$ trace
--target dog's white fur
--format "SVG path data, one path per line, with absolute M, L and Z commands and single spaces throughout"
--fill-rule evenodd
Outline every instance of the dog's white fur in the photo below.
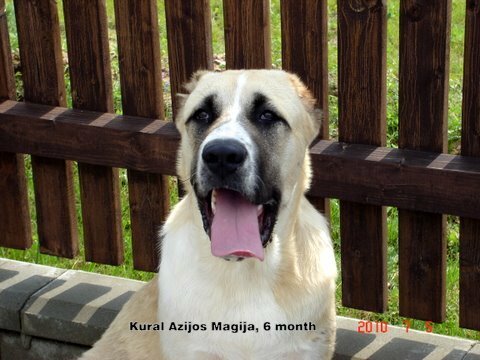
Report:
M 335 308 L 334 297 L 336 269 L 332 246 L 326 221 L 304 197 L 310 181 L 308 146 L 319 130 L 313 107 L 313 100 L 298 78 L 282 71 L 257 70 L 253 71 L 230 71 L 223 73 L 198 73 L 187 87 L 191 94 L 185 95 L 176 124 L 182 136 L 179 158 L 178 172 L 182 179 L 189 179 L 192 161 L 200 161 L 194 155 L 191 138 L 186 125 L 187 118 L 201 99 L 215 89 L 222 104 L 221 125 L 240 132 L 245 131 L 234 121 L 252 91 L 265 93 L 288 123 L 291 129 L 278 153 L 272 155 L 272 161 L 283 161 L 278 177 L 282 180 L 282 199 L 272 241 L 265 249 L 265 260 L 261 262 L 252 258 L 239 262 L 229 262 L 211 255 L 210 241 L 204 230 L 195 195 L 189 182 L 185 181 L 187 194 L 174 208 L 162 230 L 163 240 L 162 257 L 159 275 L 132 297 L 104 335 L 82 359 L 331 359 L 335 338 Z M 208 331 L 155 331 L 133 332 L 129 330 L 130 320 L 142 323 L 179 323 L 206 324 Z M 211 331 L 211 322 L 255 324 L 259 332 L 234 333 L 227 331 Z M 275 331 L 275 324 L 300 324 L 315 323 L 316 331 Z M 267 332 L 263 325 L 268 322 L 272 328 Z M 251 141 L 246 131 L 242 136 L 247 137 L 246 142 Z

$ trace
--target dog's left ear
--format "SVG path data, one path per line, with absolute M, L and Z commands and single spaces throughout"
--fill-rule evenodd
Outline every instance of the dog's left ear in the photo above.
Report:
M 293 74 L 289 74 L 290 80 L 298 96 L 302 102 L 306 110 L 310 115 L 313 122 L 314 131 L 316 136 L 320 130 L 322 125 L 322 110 L 316 107 L 316 100 L 310 91 L 297 75 Z
M 183 87 L 187 92 L 187 94 L 189 94 L 194 90 L 197 85 L 199 81 L 205 74 L 209 73 L 209 71 L 207 70 L 197 70 L 197 71 L 193 73 L 189 81 L 183 85 Z
M 201 77 L 209 72 L 210 71 L 204 70 L 199 70 L 194 73 L 193 74 L 188 82 L 184 84 L 183 84 L 182 88 L 186 91 L 183 93 L 178 93 L 174 96 L 176 96 L 176 107 L 177 113 L 184 105 L 190 93 L 194 90 L 198 83 Z

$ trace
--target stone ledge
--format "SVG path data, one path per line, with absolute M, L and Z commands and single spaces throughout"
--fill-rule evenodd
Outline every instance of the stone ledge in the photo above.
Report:
M 28 336 L 24 336 L 16 332 L 6 332 L 0 330 L 0 358 L 3 360 L 61 360 L 71 360 L 76 359 L 84 352 L 89 349 L 89 347 L 38 338 L 33 338 Z
M 4 259 L 0 259 L 0 356 L 1 360 L 18 359 L 70 359 L 75 358 L 95 342 L 102 334 L 131 295 L 142 286 L 144 282 L 80 271 L 66 270 Z M 411 330 L 407 334 L 404 328 L 389 325 L 387 334 L 361 334 L 357 332 L 358 320 L 338 316 L 337 345 L 334 360 L 354 359 L 361 360 L 367 359 L 388 360 L 418 359 L 433 360 L 447 359 L 480 360 L 480 342 L 438 335 Z
M 363 360 L 369 359 L 378 360 L 402 360 L 406 359 L 417 360 L 423 359 L 428 360 L 438 360 L 442 359 L 455 360 L 480 360 L 480 342 L 419 331 L 410 329 L 407 334 L 405 328 L 389 325 L 387 333 L 375 333 L 365 334 L 357 332 L 358 320 L 337 316 L 337 342 L 335 360 L 344 360 L 348 359 Z M 479 352 L 475 353 L 477 347 Z
M 462 360 L 479 360 L 480 358 L 480 344 L 476 344 L 469 352 L 465 358 Z
M 34 294 L 66 271 L 61 269 L 14 261 L 6 260 L 2 259 L 0 266 L 0 329 L 16 331 L 20 332 L 21 328 L 20 312 L 28 300 Z
M 22 325 L 22 331 L 27 335 L 44 337 L 50 339 L 85 345 L 93 345 L 101 336 L 127 301 L 145 283 L 138 281 L 79 271 L 68 270 L 49 283 L 40 290 L 31 296 L 21 313 Z

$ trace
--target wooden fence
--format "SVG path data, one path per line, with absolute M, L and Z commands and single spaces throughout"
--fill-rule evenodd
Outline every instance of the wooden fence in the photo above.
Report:
M 382 313 L 387 306 L 386 236 L 386 206 L 399 207 L 399 258 L 400 316 L 440 322 L 445 319 L 446 267 L 445 213 L 460 216 L 460 325 L 480 330 L 480 127 L 480 1 L 467 1 L 461 155 L 445 155 L 449 58 L 450 0 L 423 2 L 404 0 L 400 2 L 399 149 L 386 148 L 386 32 L 387 14 L 385 0 L 338 0 L 338 46 L 339 142 L 328 141 L 327 36 L 327 6 L 325 0 L 281 0 L 282 67 L 300 75 L 316 96 L 325 113 L 322 139 L 311 149 L 315 177 L 310 195 L 319 209 L 329 209 L 325 198 L 340 198 L 343 305 Z M 178 135 L 172 123 L 164 121 L 164 110 L 156 0 L 115 0 L 115 13 L 121 81 L 123 116 L 113 115 L 111 74 L 105 0 L 63 0 L 73 108 L 67 110 L 58 14 L 55 2 L 48 0 L 14 0 L 25 102 L 15 102 L 15 88 L 4 1 L 0 2 L 0 107 L 0 246 L 24 249 L 32 244 L 23 155 L 32 154 L 40 250 L 45 253 L 72 258 L 78 251 L 71 161 L 78 161 L 86 260 L 117 265 L 123 261 L 118 172 L 115 168 L 127 168 L 135 269 L 154 270 L 157 265 L 155 235 L 170 206 L 166 175 L 174 175 Z M 213 69 L 210 8 L 208 0 L 165 0 L 171 89 L 174 95 L 196 69 Z M 269 0 L 224 0 L 226 68 L 271 68 Z

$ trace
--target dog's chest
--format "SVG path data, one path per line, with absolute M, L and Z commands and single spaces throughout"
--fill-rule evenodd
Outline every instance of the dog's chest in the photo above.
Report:
M 292 332 L 276 326 L 287 325 L 301 321 L 300 316 L 296 320 L 294 314 L 288 314 L 276 301 L 271 283 L 267 277 L 246 271 L 247 265 L 242 269 L 242 264 L 224 264 L 232 267 L 220 266 L 220 271 L 215 265 L 199 262 L 190 249 L 185 248 L 180 258 L 172 253 L 162 263 L 159 279 L 159 320 L 165 325 L 161 335 L 161 341 L 164 351 L 170 358 L 195 359 L 271 359 L 273 354 L 277 358 L 289 358 L 284 355 L 302 349 L 307 350 L 315 348 L 314 334 L 305 330 Z M 169 251 L 169 246 L 165 243 L 164 254 Z
M 184 354 L 181 358 L 190 354 L 229 354 L 229 358 L 235 358 L 231 352 L 240 352 L 245 354 L 260 349 L 281 345 L 279 334 L 272 334 L 267 331 L 269 324 L 287 322 L 286 316 L 275 302 L 273 295 L 266 289 L 262 290 L 255 286 L 241 290 L 244 285 L 241 281 L 235 291 L 229 294 L 228 288 L 221 288 L 194 274 L 184 276 L 175 277 L 175 290 L 170 286 L 160 287 L 167 296 L 160 296 L 160 319 L 164 322 L 165 330 L 162 334 L 163 338 L 162 344 L 168 344 L 166 350 L 171 349 L 172 353 L 178 358 L 179 352 L 183 350 Z

